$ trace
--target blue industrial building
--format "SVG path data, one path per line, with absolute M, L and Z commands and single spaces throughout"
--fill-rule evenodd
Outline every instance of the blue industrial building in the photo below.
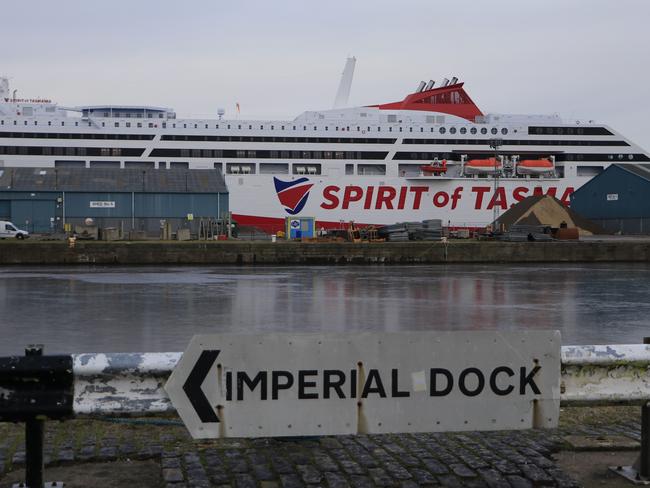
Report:
M 625 234 L 650 234 L 650 170 L 647 166 L 635 164 L 612 164 L 603 171 L 573 193 L 571 197 L 571 208 L 581 215 L 597 223 L 610 232 Z
M 113 227 L 125 231 L 140 231 L 150 235 L 159 235 L 161 226 L 166 222 L 174 228 L 185 227 L 196 233 L 197 227 L 202 220 L 221 218 L 229 212 L 228 192 L 222 175 L 215 170 L 87 168 L 0 168 L 0 220 L 10 220 L 19 227 L 33 233 L 50 233 L 63 231 L 65 224 L 82 224 L 90 217 L 99 228 Z

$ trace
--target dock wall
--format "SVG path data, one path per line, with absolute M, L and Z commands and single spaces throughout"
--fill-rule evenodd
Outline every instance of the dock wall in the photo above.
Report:
M 272 265 L 387 264 L 486 263 L 636 262 L 650 262 L 650 241 L 586 242 L 499 242 L 455 241 L 449 242 L 361 243 L 241 242 L 234 241 L 221 242 L 77 242 L 75 248 L 69 248 L 67 243 L 50 241 L 1 241 L 0 246 L 0 265 L 17 264 L 134 264 L 247 264 Z

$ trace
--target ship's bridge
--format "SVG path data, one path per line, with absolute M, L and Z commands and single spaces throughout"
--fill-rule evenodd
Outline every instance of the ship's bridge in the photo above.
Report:
M 17 97 L 17 90 L 10 91 L 9 84 L 9 79 L 5 77 L 0 77 L 0 115 L 11 117 L 20 116 L 29 117 L 45 115 L 47 116 L 56 115 L 64 115 L 64 111 L 58 108 L 57 104 L 46 98 L 39 97 L 31 98 Z
M 145 106 L 113 105 L 99 105 L 97 106 L 84 106 L 76 107 L 76 110 L 80 111 L 83 118 L 135 118 L 176 119 L 176 114 L 173 109 L 161 107 Z

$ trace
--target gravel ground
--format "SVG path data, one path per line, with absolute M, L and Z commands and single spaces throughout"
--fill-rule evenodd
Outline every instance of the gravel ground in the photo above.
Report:
M 588 486 L 588 480 L 599 479 L 598 486 L 619 486 L 606 478 L 607 466 L 593 465 L 595 461 L 587 453 L 596 449 L 603 460 L 603 450 L 634 449 L 640 439 L 640 409 L 635 407 L 563 409 L 559 428 L 550 430 L 417 434 L 372 435 L 282 439 L 230 439 L 194 442 L 176 419 L 142 419 L 99 421 L 78 420 L 46 423 L 46 480 L 62 480 L 70 487 L 100 485 L 178 488 L 189 487 L 352 487 L 396 486 L 503 487 L 557 486 L 566 487 Z M 21 424 L 0 424 L 0 487 L 4 488 L 21 479 L 25 460 L 23 428 Z M 628 457 L 633 460 L 635 453 L 627 452 Z

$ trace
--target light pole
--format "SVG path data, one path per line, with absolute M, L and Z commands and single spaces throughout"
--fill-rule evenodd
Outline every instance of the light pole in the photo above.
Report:
M 500 172 L 497 167 L 498 159 L 498 150 L 501 145 L 503 145 L 503 140 L 495 138 L 489 140 L 489 147 L 494 150 L 495 170 L 493 177 L 494 188 L 493 193 L 493 225 L 494 227 L 493 232 L 497 231 L 498 229 L 497 219 L 499 218 L 499 207 L 496 203 L 497 195 L 499 188 L 499 180 Z

